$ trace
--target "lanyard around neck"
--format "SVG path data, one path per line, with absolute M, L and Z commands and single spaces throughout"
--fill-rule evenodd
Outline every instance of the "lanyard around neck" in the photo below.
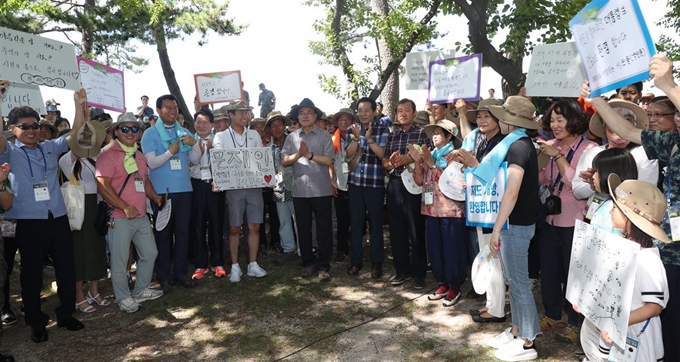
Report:
M 245 129 L 244 128 L 245 145 L 242 145 L 238 144 L 238 147 L 243 148 L 245 147 L 246 148 L 248 147 L 248 143 L 247 130 Z M 237 144 L 235 141 L 233 128 L 230 128 L 230 135 L 232 139 L 232 142 L 234 146 L 234 148 L 237 148 Z
M 40 151 L 43 157 L 44 163 L 44 177 L 46 180 L 47 176 L 47 164 L 45 155 L 40 145 L 36 145 L 36 146 Z M 34 180 L 34 175 L 32 170 L 31 161 L 31 160 L 26 151 L 24 147 L 20 147 L 25 154 L 28 160 L 29 169 L 31 174 L 31 180 Z

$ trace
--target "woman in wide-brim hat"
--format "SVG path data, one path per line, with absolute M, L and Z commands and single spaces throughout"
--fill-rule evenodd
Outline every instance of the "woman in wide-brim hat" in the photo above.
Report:
M 438 289 L 427 299 L 432 300 L 444 299 L 442 305 L 449 308 L 454 305 L 460 300 L 462 293 L 459 288 L 465 282 L 468 257 L 468 245 L 467 230 L 465 224 L 465 202 L 453 200 L 444 195 L 440 189 L 438 181 L 447 166 L 454 161 L 454 149 L 459 148 L 462 142 L 458 137 L 458 128 L 453 122 L 446 120 L 441 120 L 437 124 L 424 126 L 424 131 L 431 139 L 434 146 L 430 153 L 428 146 L 420 149 L 408 144 L 409 154 L 413 159 L 415 164 L 413 178 L 415 182 L 423 187 L 421 214 L 425 215 L 427 232 L 426 239 L 428 258 L 431 264 L 433 274 L 439 285 Z

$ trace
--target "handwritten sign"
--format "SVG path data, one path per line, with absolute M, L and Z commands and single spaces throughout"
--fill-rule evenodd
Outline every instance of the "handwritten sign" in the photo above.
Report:
M 14 82 L 10 82 L 10 86 L 2 97 L 2 113 L 4 116 L 8 116 L 10 111 L 15 107 L 28 106 L 36 110 L 41 115 L 46 114 L 45 108 L 45 104 L 42 97 L 41 92 L 39 87 L 35 85 L 30 85 Z
M 240 71 L 225 71 L 212 73 L 198 74 L 194 75 L 197 95 L 197 99 L 200 104 L 204 104 L 226 102 L 238 99 L 244 99 L 241 81 Z
M 462 99 L 472 101 L 478 100 L 480 96 L 480 83 L 482 64 L 482 54 L 473 54 L 475 55 L 447 59 L 430 62 L 428 90 L 428 99 L 430 103 L 451 103 L 457 99 Z
M 637 267 L 636 260 L 641 245 L 613 234 L 576 219 L 566 293 L 566 298 L 578 307 L 583 315 L 591 322 L 601 330 L 608 330 L 610 336 L 617 346 L 623 347 L 625 343 Z
M 271 186 L 276 186 L 274 163 L 271 149 L 267 147 L 256 147 L 254 148 L 218 149 L 211 149 L 211 161 L 215 190 L 229 190 L 238 189 L 259 188 Z
M 457 162 L 452 162 L 445 169 L 439 179 L 438 185 L 442 193 L 447 197 L 457 201 L 464 201 L 466 196 L 464 184 L 465 182 L 464 170 L 464 165 Z
M 76 55 L 74 45 L 6 28 L 0 28 L 0 78 L 21 83 L 74 90 L 80 90 L 79 75 L 75 59 Z
M 81 77 L 82 86 L 87 92 L 87 105 L 123 113 L 125 112 L 124 72 L 79 56 L 77 59 Z
M 506 187 L 507 179 L 507 162 L 503 162 L 496 175 L 493 181 L 487 186 L 478 180 L 472 173 L 473 169 L 465 169 L 465 179 L 467 184 L 466 193 L 466 225 L 469 226 L 489 228 L 493 228 L 499 212 L 502 198 Z M 508 229 L 507 220 L 502 229 Z
M 455 57 L 455 50 L 443 50 L 439 51 L 412 52 L 405 55 L 405 90 L 428 90 L 429 72 L 429 64 L 433 61 Z
M 534 96 L 577 97 L 580 95 L 580 91 L 581 85 L 586 76 L 583 70 L 581 58 L 574 42 L 548 44 L 535 46 L 533 50 L 526 82 L 526 87 L 527 95 Z
M 649 78 L 648 67 L 651 57 L 657 53 L 641 12 L 637 0 L 594 0 L 583 8 L 569 23 L 589 81 L 592 96 L 596 96 Z

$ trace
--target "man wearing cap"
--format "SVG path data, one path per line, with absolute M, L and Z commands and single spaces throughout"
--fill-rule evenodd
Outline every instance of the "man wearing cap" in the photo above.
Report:
M 156 108 L 161 120 L 142 134 L 142 146 L 150 171 L 149 177 L 157 194 L 167 194 L 171 204 L 171 215 L 167 226 L 160 231 L 154 228 L 154 234 L 158 252 L 156 263 L 157 277 L 164 292 L 172 291 L 172 284 L 178 284 L 186 288 L 192 288 L 197 284 L 187 276 L 188 268 L 187 256 L 190 236 L 189 229 L 189 224 L 191 216 L 192 192 L 189 163 L 199 164 L 201 155 L 200 145 L 189 132 L 186 128 L 181 127 L 177 121 L 178 111 L 177 101 L 173 95 L 163 95 L 156 100 Z M 157 216 L 160 210 L 152 204 L 154 212 L 154 220 L 158 220 Z M 171 273 L 170 267 L 173 255 L 174 244 L 174 269 Z
M 644 93 L 640 100 L 640 106 L 643 110 L 647 111 L 648 106 L 655 97 L 654 93 Z
M 315 126 L 315 120 L 322 115 L 322 111 L 309 99 L 305 97 L 299 105 L 291 110 L 292 117 L 298 119 L 301 128 L 289 134 L 284 144 L 282 152 L 284 156 L 282 163 L 284 167 L 292 165 L 294 178 L 293 189 L 293 199 L 299 232 L 299 244 L 304 270 L 301 276 L 310 277 L 316 273 L 320 281 L 330 281 L 331 277 L 329 273 L 333 246 L 332 203 L 331 197 L 333 193 L 329 169 L 333 167 L 334 153 L 331 135 L 326 131 Z M 312 251 L 312 216 L 316 221 L 318 252 L 316 256 Z
M 46 115 L 44 115 L 45 120 L 54 123 L 60 115 L 60 111 L 58 110 L 57 106 L 61 105 L 54 100 L 55 99 L 51 99 L 47 101 L 46 102 Z
M 267 89 L 263 83 L 259 83 L 259 88 L 261 92 L 259 96 L 258 106 L 260 106 L 260 117 L 266 118 L 269 113 L 276 107 L 276 98 L 273 92 Z
M 230 121 L 228 113 L 226 109 L 227 106 L 224 106 L 215 110 L 214 110 L 213 114 L 214 118 L 213 127 L 213 134 L 217 134 L 228 129 L 230 125 Z
M 194 136 L 198 141 L 201 152 L 200 163 L 191 167 L 191 181 L 193 189 L 192 214 L 190 228 L 194 259 L 195 269 L 191 279 L 201 279 L 208 270 L 208 260 L 216 277 L 224 277 L 227 273 L 224 269 L 223 240 L 224 194 L 212 192 L 212 175 L 210 165 L 210 151 L 213 143 L 214 135 L 211 131 L 214 121 L 212 112 L 201 109 L 194 116 L 196 133 Z M 208 236 L 206 243 L 206 232 Z
M 421 195 L 413 195 L 408 192 L 401 179 L 401 175 L 414 160 L 408 155 L 407 144 L 426 145 L 432 149 L 433 145 L 421 127 L 414 124 L 416 109 L 415 103 L 408 99 L 403 99 L 398 102 L 396 111 L 398 121 L 400 125 L 398 129 L 388 135 L 384 151 L 382 162 L 384 168 L 389 174 L 389 182 L 387 188 L 387 207 L 389 211 L 389 223 L 391 244 L 394 258 L 393 263 L 396 275 L 391 281 L 391 285 L 398 286 L 413 276 L 413 284 L 416 289 L 421 289 L 425 287 L 424 279 L 427 271 L 427 259 L 425 237 L 425 220 L 421 213 Z
M 247 236 L 249 249 L 247 275 L 253 277 L 263 277 L 267 275 L 266 271 L 259 266 L 257 259 L 261 223 L 263 223 L 263 215 L 264 205 L 260 188 L 225 190 L 225 196 L 228 206 L 229 228 L 229 242 L 231 262 L 230 282 L 235 283 L 241 281 L 242 271 L 238 262 L 239 240 L 245 213 L 248 226 L 248 232 Z M 243 100 L 235 100 L 230 102 L 227 109 L 231 121 L 231 125 L 228 130 L 216 134 L 213 144 L 214 149 L 237 149 L 262 147 L 262 140 L 260 136 L 255 130 L 251 130 L 246 127 L 251 109 Z
M 12 166 L 12 183 L 14 194 L 13 207 L 5 213 L 5 218 L 17 220 L 16 232 L 16 241 L 22 257 L 22 297 L 25 308 L 25 321 L 31 328 L 31 340 L 37 343 L 47 341 L 48 337 L 46 326 L 50 318 L 41 309 L 40 294 L 42 283 L 43 261 L 48 254 L 54 259 L 60 305 L 55 309 L 58 327 L 65 327 L 69 330 L 78 330 L 84 327 L 82 323 L 72 317 L 75 304 L 75 275 L 73 241 L 65 206 L 58 182 L 58 155 L 68 151 L 67 135 L 49 141 L 39 142 L 39 114 L 29 107 L 13 108 L 9 115 L 9 128 L 17 137 L 15 144 L 8 143 L 3 135 L 0 139 L 0 163 L 9 162 Z M 84 117 L 87 112 L 85 89 L 74 93 L 76 114 L 74 118 L 74 127 L 69 134 L 74 133 L 84 123 Z
M 380 278 L 383 273 L 382 265 L 384 258 L 384 244 L 382 227 L 385 186 L 385 180 L 382 161 L 384 156 L 384 148 L 387 141 L 389 132 L 376 116 L 376 101 L 369 97 L 365 97 L 358 100 L 358 122 L 351 127 L 349 137 L 346 138 L 346 149 L 348 157 L 353 157 L 357 152 L 361 152 L 361 157 L 355 169 L 348 173 L 348 197 L 351 228 L 350 249 L 351 266 L 348 270 L 348 275 L 358 275 L 363 265 L 363 236 L 365 229 L 366 214 L 368 215 L 370 235 L 370 260 L 372 267 L 371 276 L 375 279 Z M 348 170 L 347 164 L 343 163 L 342 168 Z
M 291 122 L 289 118 L 282 115 L 280 111 L 273 111 L 268 115 L 266 128 L 271 132 L 272 139 L 268 146 L 271 148 L 275 166 L 276 178 L 277 185 L 273 188 L 273 196 L 276 206 L 279 224 L 278 233 L 283 254 L 276 258 L 276 264 L 283 264 L 298 260 L 298 256 L 295 248 L 296 242 L 293 230 L 295 226 L 295 212 L 292 194 L 293 186 L 293 172 L 292 167 L 283 167 L 282 160 L 283 156 L 282 151 L 287 136 L 285 132 L 287 127 Z M 299 235 L 296 229 L 295 235 Z
M 46 120 L 42 120 L 41 122 L 40 120 L 40 125 L 39 142 L 43 142 L 47 140 L 51 140 L 57 136 L 57 129 L 54 125 L 53 122 Z
M 149 118 L 154 115 L 154 112 L 152 108 L 148 106 L 149 97 L 145 95 L 144 94 L 141 98 L 142 104 L 140 107 L 137 107 L 136 117 L 139 119 L 144 120 L 144 118 Z
M 120 116 L 111 126 L 114 131 L 115 140 L 103 150 L 97 161 L 96 173 L 99 192 L 107 203 L 114 208 L 111 214 L 112 227 L 108 232 L 108 244 L 111 255 L 110 264 L 112 285 L 118 306 L 123 311 L 130 313 L 136 312 L 144 301 L 158 299 L 163 295 L 163 291 L 148 288 L 152 278 L 154 264 L 158 253 L 157 248 L 146 211 L 146 201 L 148 197 L 157 208 L 165 201 L 156 192 L 148 176 L 149 171 L 146 158 L 138 150 L 137 143 L 141 136 L 143 124 L 133 113 L 129 112 Z M 127 268 L 131 240 L 134 244 L 137 254 L 137 263 L 135 287 L 131 294 L 127 280 Z

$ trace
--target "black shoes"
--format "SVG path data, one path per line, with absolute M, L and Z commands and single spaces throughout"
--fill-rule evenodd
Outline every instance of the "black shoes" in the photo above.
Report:
M 2 321 L 3 325 L 11 325 L 17 322 L 17 319 L 15 315 L 12 311 L 12 310 L 8 308 L 3 310 L 0 316 L 0 320 Z M 0 362 L 2 362 L 2 358 L 0 356 Z
M 82 329 L 85 327 L 81 322 L 76 319 L 72 317 L 68 317 L 67 319 L 58 321 L 57 326 L 61 328 L 65 327 L 67 330 L 72 331 L 77 331 Z
M 376 263 L 372 263 L 371 278 L 376 279 L 378 279 L 382 277 L 383 275 L 382 263 L 380 262 Z
M 405 282 L 410 279 L 410 276 L 406 275 L 397 274 L 391 281 L 391 285 L 396 286 L 402 285 Z
M 413 285 L 415 289 L 420 290 L 425 288 L 425 283 L 423 278 L 419 277 L 414 277 L 413 280 Z
M 361 263 L 355 264 L 353 263 L 348 270 L 348 275 L 350 275 L 354 276 L 358 275 L 360 270 L 362 269 L 362 265 Z
M 31 329 L 31 340 L 35 343 L 39 343 L 44 342 L 48 340 L 48 334 L 45 326 L 40 327 L 36 327 L 32 326 Z
M 13 356 L 9 355 L 7 355 L 0 353 L 0 362 L 14 362 L 15 360 Z
M 197 282 L 194 280 L 186 276 L 181 276 L 183 277 L 175 277 L 172 284 L 176 284 L 181 286 L 185 288 L 192 288 L 196 286 Z
M 165 294 L 172 292 L 173 288 L 171 282 L 168 280 L 164 280 L 166 281 L 159 281 L 159 282 L 161 289 L 164 293 Z
M 506 322 L 506 316 L 500 317 L 494 317 L 494 316 L 486 318 L 481 316 L 481 314 L 476 314 L 478 315 L 472 315 L 472 320 L 477 323 L 502 323 Z

